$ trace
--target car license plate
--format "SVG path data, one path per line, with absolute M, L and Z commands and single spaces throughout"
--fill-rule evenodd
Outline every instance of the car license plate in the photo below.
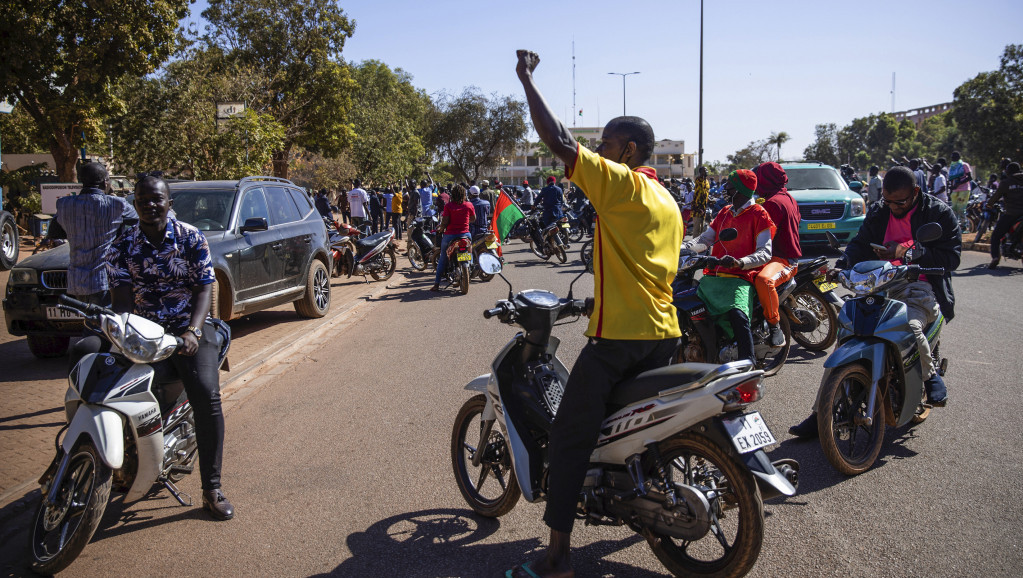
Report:
M 471 253 L 465 252 L 467 253 L 459 253 L 457 257 L 457 261 L 461 262 L 466 261 L 470 261 L 471 259 Z
M 759 412 L 753 412 L 732 418 L 722 418 L 722 422 L 732 439 L 732 443 L 740 454 L 748 453 L 777 442 Z
M 815 278 L 813 282 L 820 291 L 825 293 L 833 290 L 838 287 L 838 283 L 830 283 L 826 281 L 826 276 L 820 276 Z
M 84 318 L 76 312 L 64 310 L 54 306 L 55 307 L 46 307 L 47 318 L 54 320 L 79 320 Z
M 809 230 L 836 229 L 836 223 L 830 222 L 824 222 L 822 223 L 809 223 L 806 228 Z

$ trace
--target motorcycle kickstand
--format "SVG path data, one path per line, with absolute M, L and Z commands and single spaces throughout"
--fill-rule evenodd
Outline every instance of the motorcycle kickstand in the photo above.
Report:
M 193 506 L 193 501 L 190 495 L 177 488 L 175 484 L 162 475 L 159 480 L 163 485 L 181 505 L 189 507 Z

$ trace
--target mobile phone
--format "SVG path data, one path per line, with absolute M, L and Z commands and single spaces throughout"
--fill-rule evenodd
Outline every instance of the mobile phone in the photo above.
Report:
M 887 247 L 883 245 L 876 244 L 874 243 L 870 243 L 870 246 L 875 249 L 881 251 L 887 251 Z

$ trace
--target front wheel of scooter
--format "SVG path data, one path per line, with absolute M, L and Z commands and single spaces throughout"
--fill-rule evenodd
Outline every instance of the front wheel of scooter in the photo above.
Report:
M 510 455 L 511 449 L 495 421 L 486 422 L 481 419 L 487 401 L 483 394 L 478 394 L 469 399 L 461 408 L 453 426 L 451 446 L 452 463 L 457 485 L 465 500 L 476 513 L 488 517 L 499 517 L 513 510 L 521 494 L 514 472 Z M 482 452 L 479 466 L 472 465 L 473 458 L 478 452 Z
M 109 497 L 111 486 L 111 471 L 101 459 L 92 444 L 88 442 L 75 449 L 62 480 L 53 480 L 43 488 L 43 495 L 39 504 L 30 536 L 32 557 L 31 567 L 34 572 L 44 575 L 52 575 L 68 567 L 77 557 L 88 543 L 95 532 L 103 516 Z M 45 499 L 51 484 L 60 484 L 55 503 L 48 506 Z
M 879 454 L 883 441 L 885 424 L 883 411 L 884 401 L 879 394 L 869 425 L 865 421 L 872 381 L 870 373 L 864 366 L 857 364 L 844 367 L 833 372 L 823 387 L 818 408 L 818 432 L 822 448 L 827 459 L 837 470 L 846 475 L 858 475 L 871 467 Z

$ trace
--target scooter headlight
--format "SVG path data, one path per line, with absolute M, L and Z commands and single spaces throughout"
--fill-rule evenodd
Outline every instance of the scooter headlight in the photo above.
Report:
M 154 337 L 146 337 L 129 323 L 125 327 L 123 338 L 117 343 L 123 354 L 131 361 L 137 363 L 152 363 L 168 358 L 176 349 L 176 341 L 164 340 L 164 336 Z
M 111 342 L 119 346 L 121 343 L 124 336 L 120 324 L 116 319 L 109 316 L 104 316 L 102 319 L 102 331 Z

